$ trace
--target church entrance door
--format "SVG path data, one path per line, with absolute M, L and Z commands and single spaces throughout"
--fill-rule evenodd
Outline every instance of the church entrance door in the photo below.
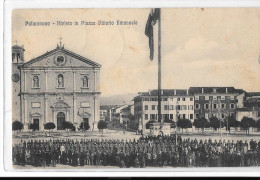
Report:
M 33 119 L 34 129 L 35 130 L 39 130 L 39 119 Z
M 57 130 L 64 130 L 65 128 L 64 129 L 65 118 L 65 114 L 63 112 L 59 112 L 57 115 Z

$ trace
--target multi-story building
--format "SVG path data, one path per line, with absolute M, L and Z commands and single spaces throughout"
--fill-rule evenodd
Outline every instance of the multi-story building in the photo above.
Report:
M 110 109 L 109 112 L 110 121 L 113 121 L 113 123 L 118 124 L 124 123 L 123 122 L 122 114 L 120 113 L 122 109 L 128 106 L 129 105 L 117 105 L 119 106 L 115 106 Z
M 162 102 L 161 100 L 161 112 L 163 121 L 167 119 L 170 120 L 176 121 L 178 114 L 180 119 L 190 119 L 193 123 L 194 117 L 194 100 L 193 95 L 190 94 L 188 89 L 165 89 L 161 91 Z M 148 121 L 151 120 L 157 121 L 158 117 L 158 90 L 152 90 L 148 92 L 140 92 L 139 95 L 134 98 L 134 112 L 135 118 L 139 124 L 139 128 L 144 130 Z
M 241 106 L 241 105 L 243 101 L 245 92 L 244 91 L 240 89 L 236 89 L 233 87 L 191 87 L 190 86 L 189 91 L 193 96 L 194 94 L 194 108 L 195 118 L 204 117 L 208 119 L 213 116 L 223 120 L 229 116 L 230 115 L 235 115 L 237 106 Z
M 121 108 L 120 114 L 121 120 L 123 124 L 127 124 L 127 126 L 131 128 L 135 125 L 134 118 L 134 105 L 128 105 L 128 106 L 122 109 Z
M 243 107 L 241 107 L 237 108 L 236 117 L 237 120 L 240 121 L 244 118 L 242 117 L 249 117 L 254 119 L 255 120 L 259 120 L 260 118 L 260 93 L 258 92 L 252 92 L 254 93 L 249 92 L 251 93 L 246 93 L 246 95 L 245 99 L 243 103 Z
M 13 73 L 12 77 L 13 83 L 13 95 L 12 99 L 13 103 L 13 121 L 17 120 L 22 122 L 24 125 L 24 130 L 28 130 L 30 124 L 34 124 L 36 130 L 44 130 L 44 123 L 53 122 L 56 126 L 56 130 L 64 130 L 64 122 L 68 121 L 74 124 L 77 128 L 81 122 L 85 121 L 89 122 L 92 130 L 96 128 L 100 113 L 99 111 L 100 103 L 100 71 L 101 65 L 77 54 L 66 49 L 60 44 L 54 49 L 26 62 L 24 60 L 24 48 L 16 45 L 12 47 L 12 59 Z

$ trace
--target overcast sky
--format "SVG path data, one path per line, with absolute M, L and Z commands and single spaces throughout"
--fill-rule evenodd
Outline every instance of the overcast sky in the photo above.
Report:
M 25 59 L 27 61 L 55 48 L 59 41 L 58 38 L 62 35 L 62 43 L 65 44 L 65 48 L 90 59 L 102 65 L 101 74 L 101 86 L 102 96 L 107 96 L 126 93 L 134 93 L 151 89 L 157 88 L 157 56 L 151 63 L 149 56 L 148 38 L 144 34 L 145 26 L 150 9 L 79 9 L 61 10 L 54 9 L 50 10 L 13 10 L 12 31 L 13 45 L 16 39 L 19 45 L 24 45 L 25 50 Z M 260 49 L 260 8 L 206 8 L 202 9 L 198 8 L 168 8 L 162 10 L 162 88 L 188 88 L 191 86 L 233 86 L 237 88 L 242 88 L 248 91 L 260 91 L 260 65 L 259 61 Z M 60 21 L 83 21 L 81 20 L 98 22 L 98 20 L 112 21 L 121 20 L 136 20 L 139 24 L 135 26 L 119 26 L 115 25 L 111 26 L 66 26 L 32 27 L 25 26 L 25 21 L 49 21 L 53 22 Z

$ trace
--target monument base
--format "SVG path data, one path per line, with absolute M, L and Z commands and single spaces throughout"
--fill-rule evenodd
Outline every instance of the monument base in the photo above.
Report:
M 170 135 L 171 133 L 171 123 L 166 123 L 154 122 L 156 123 L 152 123 L 150 129 L 150 135 L 156 135 L 154 136 L 163 135 Z

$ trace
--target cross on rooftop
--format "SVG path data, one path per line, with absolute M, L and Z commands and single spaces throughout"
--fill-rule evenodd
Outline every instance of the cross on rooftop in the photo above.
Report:
M 58 38 L 60 41 L 60 48 L 62 43 L 61 40 L 62 42 L 62 37 L 60 35 L 60 38 Z

